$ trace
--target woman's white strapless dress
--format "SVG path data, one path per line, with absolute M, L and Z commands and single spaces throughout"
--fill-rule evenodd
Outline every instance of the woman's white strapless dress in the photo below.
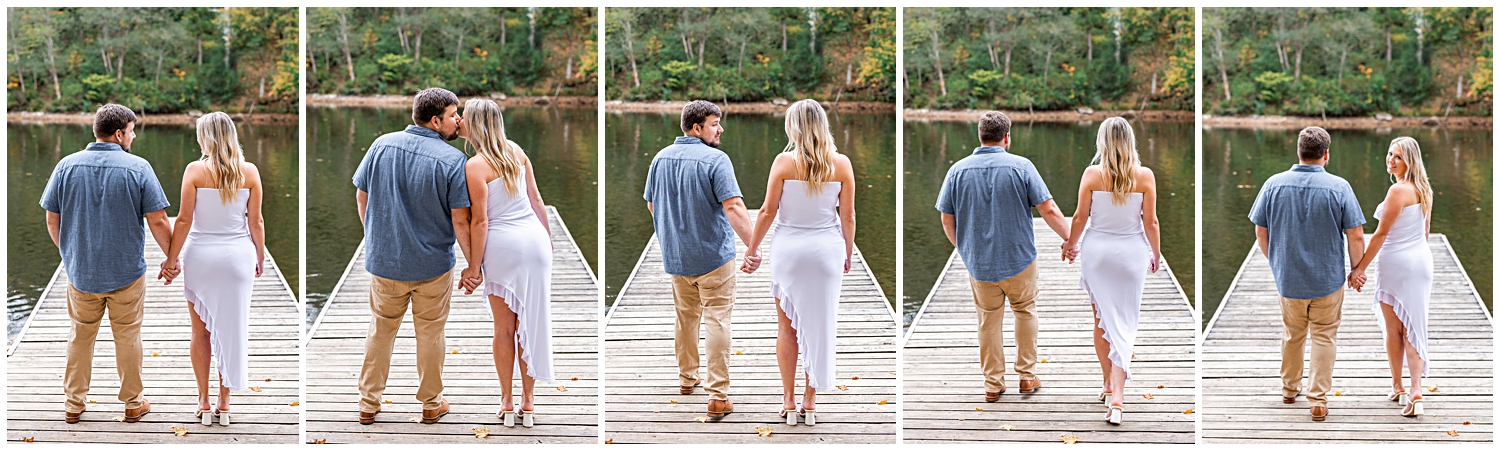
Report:
M 522 348 L 521 358 L 527 365 L 527 375 L 537 380 L 554 381 L 550 311 L 550 278 L 552 270 L 551 238 L 531 207 L 527 177 L 524 172 L 518 181 L 518 193 L 508 192 L 502 179 L 498 178 L 487 183 L 488 190 L 486 210 L 488 219 L 488 230 L 482 266 L 484 294 L 501 297 L 510 310 L 517 315 L 517 342 Z
M 826 182 L 818 195 L 810 196 L 807 181 L 784 180 L 770 253 L 771 291 L 797 332 L 798 349 L 811 387 L 819 392 L 835 389 L 836 348 L 835 343 L 836 315 L 845 259 L 845 245 L 837 209 L 842 186 L 840 182 Z
M 1122 206 L 1112 203 L 1112 193 L 1105 191 L 1093 191 L 1088 226 L 1080 244 L 1081 275 L 1080 286 L 1089 294 L 1091 302 L 1097 310 L 1097 318 L 1104 337 L 1110 344 L 1109 358 L 1114 366 L 1122 368 L 1130 380 L 1130 362 L 1137 333 L 1143 287 L 1153 255 L 1142 222 L 1143 193 L 1130 193 Z
M 1430 364 L 1427 342 L 1428 303 L 1433 279 L 1433 263 L 1431 251 L 1427 244 L 1426 219 L 1419 203 L 1404 207 L 1392 226 L 1373 264 L 1377 268 L 1373 307 L 1382 331 L 1386 328 L 1384 315 L 1380 307 L 1381 303 L 1391 305 L 1395 314 L 1404 323 L 1407 332 L 1406 337 L 1425 364 L 1421 376 L 1425 377 Z M 1383 202 L 1377 206 L 1375 213 L 1377 218 L 1381 217 L 1386 206 Z
M 221 376 L 220 385 L 235 391 L 249 389 L 247 364 L 249 347 L 248 326 L 252 288 L 255 277 L 256 252 L 247 221 L 249 189 L 239 189 L 231 203 L 223 203 L 218 189 L 197 187 L 192 224 L 182 251 L 181 262 L 184 295 L 211 334 L 210 341 L 218 372 Z

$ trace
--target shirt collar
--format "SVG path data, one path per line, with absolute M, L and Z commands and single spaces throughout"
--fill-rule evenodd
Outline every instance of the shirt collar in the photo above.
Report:
M 975 154 L 1004 153 L 1007 153 L 1006 149 L 1000 146 L 981 146 L 976 148 L 973 152 Z
M 1296 164 L 1292 166 L 1291 171 L 1300 172 L 1326 172 L 1326 169 L 1322 165 L 1304 164 Z
M 687 136 L 681 136 L 676 138 L 674 144 L 702 144 L 703 140 L 697 137 Z
M 89 151 L 124 151 L 123 147 L 116 143 L 108 142 L 91 142 L 86 146 L 84 150 Z
M 428 128 L 415 125 L 408 125 L 404 131 L 416 135 L 430 138 L 441 139 L 441 135 L 437 132 Z

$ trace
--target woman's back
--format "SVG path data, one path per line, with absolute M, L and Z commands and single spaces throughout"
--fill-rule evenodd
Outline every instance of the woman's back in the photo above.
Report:
M 842 188 L 842 182 L 827 182 L 823 184 L 821 192 L 811 196 L 811 183 L 800 180 L 784 180 L 777 219 L 777 225 L 782 226 L 804 228 L 824 228 L 839 226 L 839 218 L 837 209 Z

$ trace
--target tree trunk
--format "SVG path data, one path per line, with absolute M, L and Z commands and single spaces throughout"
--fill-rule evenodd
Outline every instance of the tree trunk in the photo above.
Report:
M 1391 33 L 1388 25 L 1385 30 L 1385 37 L 1387 49 L 1386 50 L 1386 60 L 1389 64 L 1392 60 L 1392 46 Z
M 940 54 L 938 46 L 939 38 L 934 28 L 930 30 L 933 58 L 934 58 L 933 62 L 939 81 L 941 95 L 946 96 L 947 94 L 944 76 L 942 69 Z
M 690 61 L 693 57 L 692 50 L 687 37 L 685 33 L 680 32 L 679 34 L 682 44 L 684 48 L 685 55 Z
M 119 53 L 115 66 L 117 78 L 117 82 L 123 81 L 124 68 L 123 64 L 124 56 L 129 51 L 122 49 Z M 126 29 L 121 41 L 124 42 L 128 42 L 129 29 Z M 226 54 L 228 49 L 226 45 Z
M 1048 81 L 1050 73 L 1050 59 L 1053 52 L 1049 47 L 1044 60 L 1044 74 L 1043 81 L 1045 85 Z
M 507 38 L 507 31 L 505 19 L 505 13 L 503 9 L 499 13 L 499 19 L 501 31 L 500 40 L 502 50 L 505 47 Z
M 742 37 L 741 43 L 737 65 L 737 73 L 742 73 L 742 68 L 745 48 L 746 44 L 746 40 Z
M 196 61 L 197 67 L 201 68 L 202 64 L 202 40 L 201 36 L 197 38 L 197 56 Z
M 986 44 L 987 55 L 988 55 L 991 61 L 992 65 L 992 69 L 998 69 L 999 67 L 998 55 L 994 45 L 992 42 L 987 41 Z
M 60 86 L 57 73 L 55 61 L 55 43 L 53 37 L 49 35 L 45 37 L 45 43 L 47 48 L 48 66 L 51 77 L 56 99 L 60 100 Z
M 852 84 L 852 75 L 853 57 L 847 62 L 846 71 L 846 75 L 844 84 L 848 85 Z
M 1456 85 L 1455 96 L 1458 100 L 1463 98 L 1463 86 L 1464 74 L 1460 71 L 1458 78 L 1457 84 Z
M 706 33 L 699 41 L 699 46 L 697 51 L 698 63 L 698 68 L 701 69 L 704 64 L 704 59 L 705 49 L 706 43 L 709 38 L 708 34 Z
M 783 55 L 787 52 L 787 31 L 785 21 L 785 19 L 782 19 L 781 24 L 781 33 L 782 37 L 781 48 Z
M 457 42 L 455 44 L 455 48 L 453 62 L 453 67 L 458 70 L 459 58 L 462 53 L 462 49 L 463 45 L 462 42 L 463 38 L 466 33 L 466 29 L 461 28 L 460 31 Z
M 635 88 L 640 88 L 640 82 L 636 60 L 633 49 L 633 38 L 632 21 L 626 19 L 625 24 L 625 37 L 624 41 L 627 49 L 627 58 L 631 66 L 631 70 Z
M 1092 50 L 1092 42 L 1091 33 L 1085 33 L 1085 39 L 1087 46 L 1087 61 L 1092 62 L 1093 51 Z
M 112 61 L 109 57 L 105 47 L 101 46 L 100 49 L 101 59 L 103 63 L 105 69 L 106 75 L 110 75 L 113 71 L 112 66 Z
M 1229 82 L 1227 77 L 1226 62 L 1223 55 L 1222 32 L 1222 28 L 1216 27 L 1213 34 L 1215 43 L 1215 49 L 1218 69 L 1224 91 L 1224 100 L 1228 101 L 1232 99 Z
M 265 97 L 265 76 L 263 72 L 259 79 L 258 98 L 262 98 Z
M 1304 44 L 1303 42 L 1298 42 L 1297 47 L 1295 52 L 1294 67 L 1294 82 L 1300 79 L 1300 68 L 1302 59 Z
M 355 73 L 348 41 L 347 15 L 341 12 L 338 15 L 341 48 L 346 61 L 346 67 L 348 71 L 349 79 L 351 82 L 355 80 Z
M 1007 46 L 1005 50 L 1004 59 L 1004 77 L 1008 78 L 1010 71 L 1010 63 L 1012 54 L 1013 46 Z
M 158 55 L 158 64 L 157 62 L 153 83 L 154 86 L 159 86 L 159 80 L 161 71 L 161 67 L 163 62 L 164 57 L 164 53 Z
M 414 56 L 413 65 L 414 65 L 420 62 L 421 52 L 421 44 L 423 35 L 425 31 L 423 27 L 417 27 L 417 30 L 415 34 L 413 45 Z
M 1345 70 L 1345 64 L 1348 51 L 1346 48 L 1345 50 L 1341 52 L 1338 75 L 1337 76 L 1337 83 L 1341 86 L 1342 75 Z

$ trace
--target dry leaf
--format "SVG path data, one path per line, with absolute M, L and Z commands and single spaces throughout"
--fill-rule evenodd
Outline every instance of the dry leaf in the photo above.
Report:
M 1144 395 L 1143 393 L 1143 398 L 1148 399 L 1154 399 L 1154 396 L 1150 393 L 1145 393 Z
M 411 417 L 410 419 L 409 417 L 409 422 L 420 422 L 420 417 Z
M 31 437 L 24 437 L 24 442 L 28 442 L 29 443 L 34 441 L 35 437 L 33 436 Z
M 877 405 L 885 405 L 887 404 L 887 400 L 882 400 L 878 402 Z
M 470 428 L 474 433 L 476 438 L 484 439 L 487 438 L 491 430 L 487 428 Z
M 389 400 L 390 399 L 386 399 L 382 401 L 384 402 L 382 403 L 387 404 L 393 404 L 393 401 Z
M 300 401 L 292 401 L 294 402 L 290 403 L 290 406 L 298 406 L 300 405 Z
M 125 418 L 122 416 L 115 416 L 117 417 L 113 417 L 112 419 L 117 422 L 123 422 Z
M 1455 437 L 1459 435 L 1456 430 L 1451 430 L 1447 431 L 1447 434 Z
M 175 426 L 171 428 L 171 429 L 177 437 L 185 437 L 190 429 L 184 426 Z
M 1340 391 L 1336 391 L 1332 394 L 1335 396 L 1342 396 L 1342 392 Z
M 660 411 L 658 410 L 653 410 L 653 414 L 660 413 Z
M 451 350 L 451 354 L 459 354 L 459 349 L 455 349 L 457 348 Z
M 249 388 L 249 389 L 254 392 L 261 392 L 262 390 L 257 386 L 253 386 Z
M 758 433 L 760 437 L 770 437 L 773 431 L 773 427 L 756 427 L 755 429 Z
M 1191 409 L 1185 409 L 1187 410 L 1183 411 L 1183 414 L 1193 414 L 1195 410 Z
M 271 378 L 265 378 L 264 381 L 267 382 L 271 382 L 274 380 Z
M 1013 430 L 1014 426 L 1010 424 L 1003 424 L 998 428 L 1006 431 L 1010 431 Z
M 1075 435 L 1062 435 L 1061 438 L 1064 444 L 1074 444 L 1078 441 L 1080 437 Z
M 679 403 L 675 400 L 669 400 L 669 403 L 672 404 L 677 404 Z
M 1042 359 L 1040 359 L 1040 363 L 1048 363 L 1048 359 L 1044 358 Z
M 1158 385 L 1157 389 L 1164 389 L 1166 388 L 1165 385 Z
M 976 412 L 983 412 L 983 409 L 981 408 L 975 408 Z
M 852 375 L 851 380 L 860 380 L 860 377 L 858 376 L 853 376 Z
M 565 386 L 559 385 L 561 386 L 556 387 L 557 390 L 563 392 L 567 392 L 568 390 L 566 386 Z
M 153 352 L 152 355 L 152 357 L 158 357 L 161 355 L 157 352 Z
M 314 441 L 313 444 L 326 444 L 326 439 L 318 439 Z
M 958 418 L 960 419 L 957 419 L 957 421 L 962 422 L 966 420 L 962 418 Z
M 1466 425 L 1470 425 L 1473 424 L 1469 421 L 1465 421 L 1461 424 Z
M 736 350 L 735 355 L 743 355 L 743 351 L 741 350 Z
M 608 444 L 612 444 L 613 439 L 608 439 L 603 443 Z
M 708 421 L 708 417 L 704 416 L 699 416 L 694 418 L 694 420 L 699 422 L 701 423 L 705 423 Z
M 1435 385 L 1431 385 L 1427 386 L 1428 391 L 1431 392 L 1437 392 L 1438 390 L 1438 386 L 1434 384 Z
M 577 381 L 580 379 L 577 377 L 572 377 L 571 380 L 573 381 Z
M 96 404 L 96 401 L 91 399 L 87 401 L 89 402 L 87 403 L 92 404 Z
M 889 374 L 894 375 L 895 375 L 898 373 L 894 371 L 890 371 Z
M 840 390 L 847 391 L 848 389 L 847 385 L 839 385 L 835 388 L 837 388 Z

